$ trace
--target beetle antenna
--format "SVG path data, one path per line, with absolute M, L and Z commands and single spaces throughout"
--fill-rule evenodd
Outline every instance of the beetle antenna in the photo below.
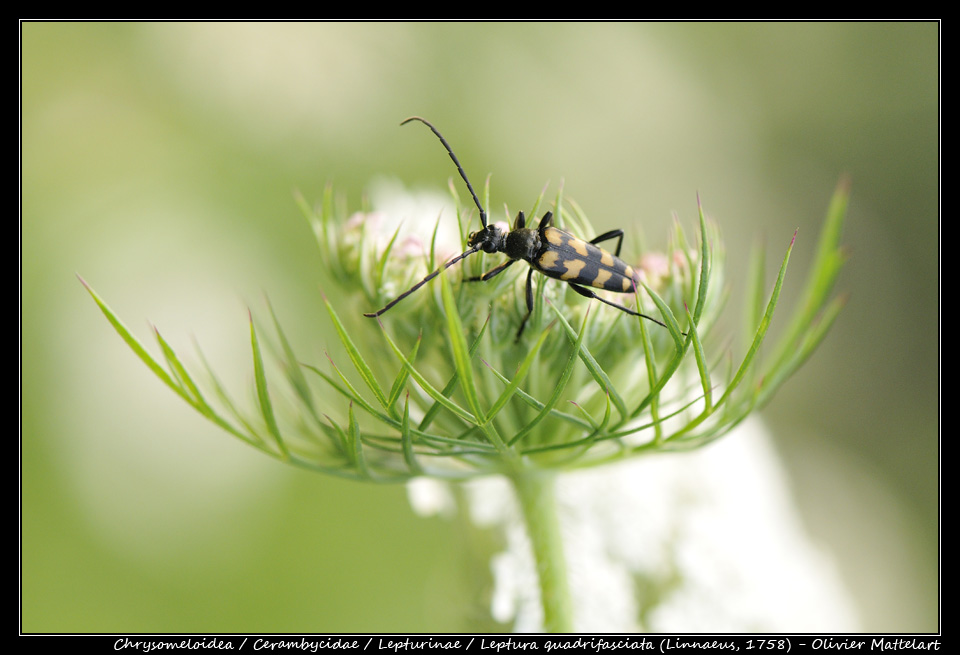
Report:
M 450 267 L 466 257 L 479 251 L 482 247 L 478 245 L 471 248 L 447 262 L 436 270 L 429 274 L 419 282 L 383 307 L 378 311 L 371 313 L 364 313 L 364 316 L 374 318 L 381 315 L 390 309 L 399 302 L 417 290 L 435 277 L 442 271 Z
M 401 122 L 401 126 L 415 120 L 419 121 L 426 125 L 439 139 L 447 151 L 450 157 L 456 166 L 473 199 L 480 212 L 480 219 L 483 228 L 487 227 L 487 215 L 478 198 L 460 163 L 449 144 L 439 131 L 428 121 L 421 117 L 417 116 L 413 116 Z

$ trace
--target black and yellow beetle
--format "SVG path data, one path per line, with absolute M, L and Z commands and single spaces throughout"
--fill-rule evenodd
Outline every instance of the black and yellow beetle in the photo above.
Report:
M 415 120 L 424 123 L 439 138 L 458 170 L 479 210 L 482 229 L 469 235 L 466 251 L 450 260 L 378 311 L 363 314 L 368 317 L 378 317 L 438 275 L 440 271 L 481 250 L 490 254 L 502 252 L 510 259 L 480 276 L 466 281 L 486 281 L 496 276 L 520 259 L 529 263 L 530 267 L 526 281 L 526 313 L 517 332 L 518 341 L 533 310 L 532 274 L 535 270 L 545 275 L 565 282 L 580 295 L 600 301 L 633 316 L 639 316 L 666 327 L 661 321 L 600 297 L 587 286 L 619 293 L 631 293 L 639 283 L 636 270 L 619 258 L 624 234 L 620 229 L 611 230 L 587 242 L 552 225 L 553 213 L 547 212 L 536 229 L 525 227 L 525 215 L 519 211 L 512 230 L 506 232 L 496 224 L 488 224 L 486 214 L 461 165 L 447 141 L 431 123 L 417 116 L 403 120 L 401 126 Z M 616 252 L 612 254 L 595 244 L 617 238 Z

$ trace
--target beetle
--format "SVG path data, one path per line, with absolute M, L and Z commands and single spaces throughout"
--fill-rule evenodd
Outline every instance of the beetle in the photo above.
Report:
M 521 259 L 530 265 L 526 280 L 525 297 L 527 310 L 516 335 L 518 342 L 534 307 L 532 276 L 534 271 L 565 282 L 580 295 L 600 301 L 633 316 L 639 316 L 665 327 L 663 322 L 598 296 L 590 287 L 620 293 L 631 293 L 639 284 L 639 278 L 636 270 L 619 257 L 624 234 L 622 229 L 611 230 L 587 242 L 553 225 L 553 213 L 547 210 L 537 228 L 527 228 L 523 211 L 519 211 L 511 231 L 504 231 L 498 224 L 488 224 L 487 215 L 458 159 L 446 139 L 429 121 L 416 115 L 403 121 L 401 126 L 414 121 L 422 122 L 439 138 L 466 185 L 480 213 L 481 230 L 471 233 L 468 238 L 467 250 L 451 259 L 376 312 L 364 313 L 366 317 L 378 317 L 437 276 L 441 271 L 482 250 L 489 254 L 504 253 L 509 259 L 480 276 L 465 281 L 488 281 Z M 611 253 L 596 244 L 617 239 L 615 253 Z

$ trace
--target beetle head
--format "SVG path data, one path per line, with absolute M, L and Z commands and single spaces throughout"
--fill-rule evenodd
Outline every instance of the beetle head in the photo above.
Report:
M 485 252 L 490 254 L 502 251 L 505 235 L 504 224 L 500 223 L 489 224 L 482 229 L 470 234 L 468 240 L 468 246 L 472 248 L 478 246 Z

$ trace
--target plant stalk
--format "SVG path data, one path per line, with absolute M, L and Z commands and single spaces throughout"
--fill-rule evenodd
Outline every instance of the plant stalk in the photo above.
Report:
M 567 570 L 563 550 L 563 543 L 555 499 L 555 474 L 545 471 L 527 470 L 516 473 L 511 478 L 519 499 L 528 533 L 538 574 L 544 617 L 544 630 L 549 633 L 573 633 L 573 616 L 570 592 L 567 580 Z

